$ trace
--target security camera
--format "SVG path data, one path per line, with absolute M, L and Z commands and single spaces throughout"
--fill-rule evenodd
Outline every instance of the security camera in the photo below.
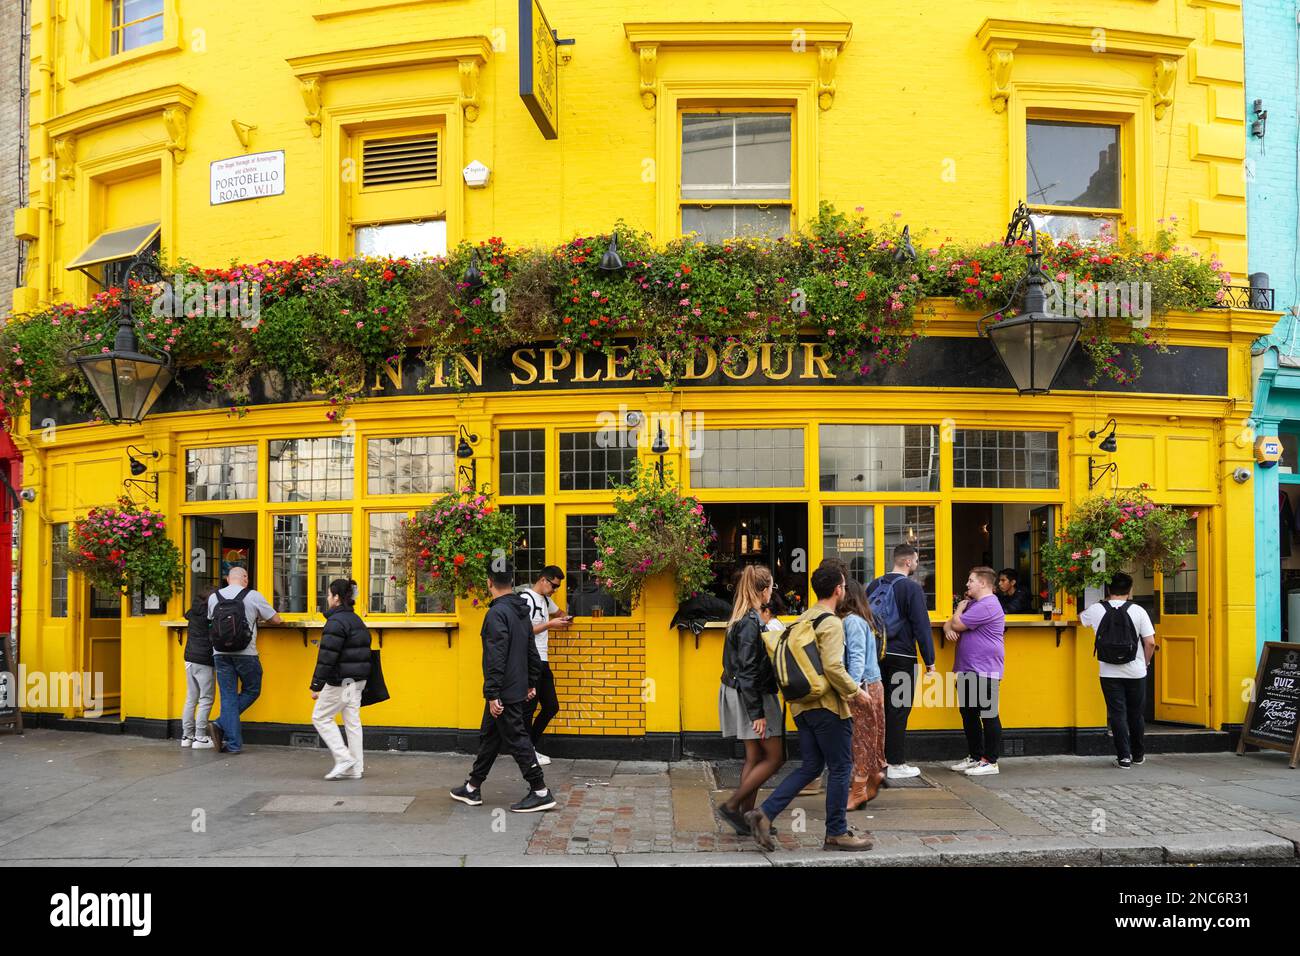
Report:
M 20 496 L 22 500 L 30 503 L 35 501 L 37 496 L 36 490 L 32 488 L 25 488 L 20 491 Z
M 1238 467 L 1233 472 L 1232 476 L 1234 481 L 1239 484 L 1243 484 L 1249 481 L 1251 476 L 1250 471 L 1243 467 Z

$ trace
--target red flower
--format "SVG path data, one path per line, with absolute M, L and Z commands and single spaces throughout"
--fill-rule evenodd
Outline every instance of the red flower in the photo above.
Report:
M 453 562 L 456 567 L 459 567 L 463 565 L 465 561 L 464 555 L 458 554 L 454 556 Z
M 396 274 L 391 270 L 385 269 L 382 275 L 383 281 L 391 281 L 396 278 Z

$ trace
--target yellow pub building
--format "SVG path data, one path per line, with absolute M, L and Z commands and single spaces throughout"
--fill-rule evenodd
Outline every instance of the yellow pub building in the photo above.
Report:
M 1008 618 L 1002 709 L 1007 754 L 1106 752 L 1105 713 L 1091 641 L 1072 598 L 1040 595 L 1039 549 L 1110 463 L 1100 488 L 1148 487 L 1153 500 L 1194 511 L 1195 546 L 1178 574 L 1137 573 L 1136 596 L 1158 619 L 1150 718 L 1197 731 L 1184 739 L 1220 749 L 1242 719 L 1255 662 L 1254 490 L 1239 470 L 1253 468 L 1251 343 L 1274 326 L 1276 313 L 1230 307 L 1167 315 L 1169 353 L 1149 354 L 1138 383 L 1089 385 L 1077 355 L 1048 394 L 1017 394 L 976 332 L 977 313 L 934 298 L 917 315 L 925 334 L 906 363 L 872 385 L 837 379 L 818 341 L 752 350 L 728 364 L 711 347 L 671 390 L 629 380 L 616 363 L 539 340 L 497 356 L 456 356 L 463 387 L 416 388 L 410 353 L 335 423 L 317 398 L 265 391 L 241 415 L 170 390 L 140 425 L 70 420 L 33 402 L 11 425 L 24 457 L 19 648 L 26 672 L 104 674 L 101 728 L 176 737 L 185 689 L 182 616 L 193 593 L 238 559 L 288 623 L 259 634 L 264 693 L 242 719 L 249 742 L 286 744 L 311 731 L 309 687 L 328 580 L 351 576 L 383 659 L 391 700 L 366 710 L 367 746 L 422 750 L 472 746 L 483 710 L 479 630 L 483 609 L 470 599 L 444 605 L 395 580 L 397 524 L 468 473 L 516 515 L 521 578 L 555 563 L 568 575 L 555 598 L 576 620 L 549 637 L 561 704 L 547 751 L 563 756 L 674 757 L 731 752 L 717 734 L 723 627 L 673 627 L 677 601 L 669 574 L 652 580 L 635 607 L 607 595 L 590 571 L 594 523 L 613 509 L 609 486 L 664 428 L 667 468 L 705 507 L 715 530 L 718 580 L 752 560 L 772 566 L 790 609 L 808 605 L 808 574 L 824 557 L 839 556 L 863 579 L 886 572 L 896 543 L 918 546 L 939 663 L 911 718 L 912 757 L 956 755 L 961 724 L 941 685 L 954 657 L 939 631 L 974 564 L 1020 567 L 1035 593 L 1034 612 Z M 1079 217 L 1151 238 L 1165 221 L 1243 284 L 1246 270 L 1242 15 L 1239 0 L 969 0 L 959 3 L 596 3 L 465 0 L 290 0 L 252 5 L 203 0 L 32 0 L 29 205 L 15 219 L 29 254 L 14 313 L 87 300 L 142 248 L 210 267 L 306 255 L 445 251 L 468 239 L 551 246 L 624 223 L 655 238 L 793 233 L 826 203 L 886 220 L 897 212 L 928 242 L 1000 238 L 1022 199 L 1041 222 Z M 154 491 L 169 531 L 190 563 L 184 592 L 165 600 L 96 591 L 65 565 L 68 526 L 91 507 L 112 502 L 133 477 Z M 75 702 L 27 703 L 29 724 L 76 727 L 93 716 Z M 1080 203 L 1054 186 L 1077 178 L 1082 154 L 1109 200 Z M 601 429 L 634 436 L 610 447 Z M 1114 419 L 1114 452 L 1098 447 Z

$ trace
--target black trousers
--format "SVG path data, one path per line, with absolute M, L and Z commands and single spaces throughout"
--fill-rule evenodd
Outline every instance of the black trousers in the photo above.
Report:
M 919 677 L 919 670 L 916 660 L 887 654 L 881 663 L 885 700 L 885 752 L 887 762 L 892 765 L 905 764 L 905 742 L 907 726 Z
M 469 777 L 470 782 L 477 790 L 486 780 L 499 753 L 503 749 L 515 759 L 522 775 L 533 791 L 545 789 L 543 772 L 537 761 L 534 749 L 525 726 L 525 708 L 531 708 L 532 702 L 505 703 L 502 715 L 494 717 L 489 706 L 486 702 L 481 726 L 478 752 Z
M 976 759 L 982 758 L 990 763 L 996 763 L 999 757 L 1002 729 L 999 713 L 999 680 L 968 672 L 960 672 L 956 676 L 959 709 L 967 741 L 969 756 Z
M 1113 736 L 1118 759 L 1144 759 L 1144 701 L 1147 681 L 1145 677 L 1138 679 L 1101 677 L 1100 682 L 1106 705 L 1109 726 Z
M 543 661 L 541 672 L 536 688 L 536 696 L 533 701 L 525 704 L 525 712 L 531 740 L 535 749 L 548 724 L 559 713 L 559 703 L 554 678 L 547 662 Z

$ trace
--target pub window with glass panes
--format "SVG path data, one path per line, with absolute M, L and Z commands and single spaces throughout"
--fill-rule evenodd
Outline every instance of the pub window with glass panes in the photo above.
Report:
M 886 560 L 892 562 L 893 549 L 900 544 L 905 543 L 917 548 L 919 564 L 915 577 L 926 595 L 928 610 L 935 610 L 937 559 L 935 517 L 935 508 L 928 506 L 889 506 L 884 508 L 884 539 Z
M 958 429 L 954 433 L 953 452 L 954 486 L 958 488 L 996 488 L 1053 489 L 1059 487 L 1058 438 L 1057 432 L 1043 431 L 976 430 Z
M 1105 234 L 1119 236 L 1122 216 L 1121 129 L 1115 125 L 1040 119 L 1027 121 L 1026 195 L 1036 228 L 1058 240 L 1070 238 L 1088 240 Z
M 67 558 L 69 531 L 69 523 L 58 523 L 51 526 L 51 551 L 50 570 L 51 592 L 51 617 L 66 618 L 68 614 L 68 575 Z
M 564 432 L 559 435 L 559 486 L 562 491 L 583 490 L 606 490 L 625 481 L 630 477 L 632 466 L 636 458 L 636 447 L 616 443 L 608 443 L 605 432 Z
M 502 430 L 498 435 L 501 496 L 540 495 L 546 493 L 545 476 L 546 462 L 545 429 L 523 429 L 519 430 Z
M 822 491 L 937 491 L 939 464 L 937 429 L 934 425 L 866 425 L 824 424 L 819 426 L 820 487 Z
M 684 113 L 681 118 L 681 183 L 679 200 L 682 234 L 695 233 L 702 241 L 715 242 L 743 236 L 780 237 L 790 232 L 792 213 L 792 114 L 787 111 L 723 113 Z
M 243 500 L 257 498 L 257 445 L 235 445 L 192 449 L 186 451 L 186 501 Z
M 271 440 L 268 453 L 270 461 L 270 502 L 346 500 L 353 496 L 353 439 L 349 437 Z
M 454 485 L 454 454 L 453 441 L 450 436 L 416 436 L 369 439 L 367 443 L 367 489 L 369 494 L 405 494 L 440 495 L 452 490 Z
M 606 616 L 628 616 L 632 611 L 627 604 L 606 590 L 594 565 L 602 556 L 594 540 L 594 534 L 603 515 L 588 514 L 584 515 L 568 515 L 566 520 L 565 554 L 567 611 L 574 616 L 592 616 L 593 612 Z
M 516 586 L 530 586 L 540 577 L 542 569 L 547 565 L 545 546 L 546 540 L 545 505 L 507 505 L 502 508 L 514 516 L 517 539 L 512 555 Z
M 693 488 L 757 488 L 802 487 L 804 483 L 804 430 L 800 428 L 773 428 L 769 429 L 728 429 L 706 430 L 700 434 L 698 455 L 691 459 L 691 483 Z

